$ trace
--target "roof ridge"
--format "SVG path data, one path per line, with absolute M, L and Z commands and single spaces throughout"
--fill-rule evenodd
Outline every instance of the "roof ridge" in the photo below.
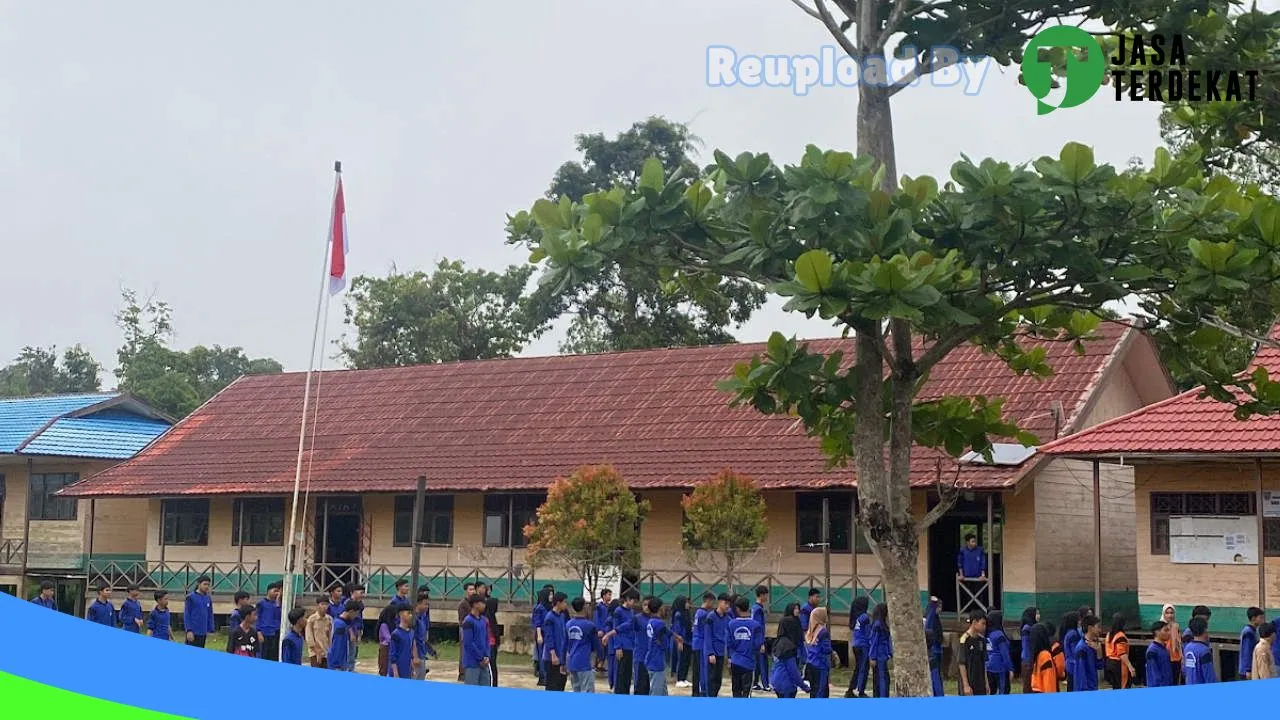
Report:
M 1076 441 L 1110 428 L 1134 418 L 1175 403 L 1191 395 L 1199 395 L 1205 387 L 1201 385 L 1170 397 L 1142 407 L 1085 429 L 1040 446 L 1040 452 L 1050 452 L 1057 447 L 1065 444 L 1069 441 Z
M 82 392 L 76 393 L 61 393 L 41 395 L 28 395 L 0 398 L 0 403 L 13 402 L 42 401 L 83 397 L 107 397 L 123 395 L 124 393 L 118 390 L 112 390 L 110 391 Z

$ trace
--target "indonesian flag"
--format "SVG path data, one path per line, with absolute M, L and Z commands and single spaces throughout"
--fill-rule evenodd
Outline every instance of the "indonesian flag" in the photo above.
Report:
M 330 242 L 331 246 L 329 275 L 330 285 L 330 295 L 336 295 L 343 291 L 346 285 L 346 265 L 345 261 L 349 246 L 345 214 L 345 205 L 341 175 L 337 180 L 331 220 L 330 235 Z

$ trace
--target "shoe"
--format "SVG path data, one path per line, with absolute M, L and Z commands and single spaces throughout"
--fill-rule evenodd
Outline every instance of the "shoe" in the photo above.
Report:
M 687 688 L 691 687 L 691 683 L 687 681 L 676 681 L 676 687 L 681 688 Z
M 765 689 L 762 685 L 758 684 L 754 684 L 751 688 L 752 691 L 764 691 Z
M 764 686 L 763 689 L 764 692 L 773 692 L 773 688 L 769 686 Z

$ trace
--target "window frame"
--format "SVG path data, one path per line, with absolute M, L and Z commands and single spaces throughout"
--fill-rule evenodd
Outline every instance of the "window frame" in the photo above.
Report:
M 831 555 L 849 555 L 852 549 L 847 545 L 838 547 L 834 541 L 837 536 L 832 530 L 841 525 L 837 521 L 837 516 L 843 516 L 848 518 L 847 526 L 857 533 L 857 538 L 852 543 L 858 554 L 872 554 L 872 549 L 864 530 L 856 526 L 856 515 L 858 503 L 856 490 L 831 490 L 833 491 L 793 492 L 793 517 L 796 531 L 795 552 L 808 554 L 822 553 L 820 524 L 821 518 L 821 500 L 825 497 L 831 500 L 828 506 L 829 518 L 831 527 L 828 531 Z M 805 537 L 804 530 L 808 527 L 818 527 L 818 534 L 812 539 Z M 802 501 L 813 499 L 817 509 L 801 509 Z M 848 500 L 846 507 L 840 507 L 839 500 L 845 500 L 846 496 Z M 810 542 L 814 543 L 813 547 L 807 546 Z M 850 533 L 846 529 L 845 536 Z
M 160 531 L 160 545 L 167 547 L 207 547 L 209 542 L 211 511 L 211 501 L 207 498 L 174 498 L 162 500 Z M 171 505 L 188 504 L 195 506 L 202 505 L 204 518 L 202 533 L 199 541 L 181 542 L 176 539 L 179 534 L 176 525 L 177 518 L 184 516 L 193 516 L 197 517 L 202 513 L 198 510 L 194 511 L 180 512 L 171 509 Z M 169 518 L 172 514 L 175 519 L 174 541 L 170 542 L 168 538 Z
M 77 498 L 54 497 L 53 494 L 80 480 L 80 473 L 32 473 L 28 476 L 27 489 L 27 516 L 30 521 L 71 522 L 77 521 L 79 502 Z M 64 482 L 51 492 L 48 486 L 50 478 L 60 478 Z M 67 512 L 59 513 L 54 517 L 47 516 L 51 508 L 69 508 Z M 38 479 L 42 486 L 38 493 L 35 487 Z
M 421 526 L 422 534 L 418 539 L 419 545 L 427 547 L 453 547 L 456 500 L 453 493 L 426 493 Z M 396 495 L 393 501 L 393 547 L 413 547 L 408 536 L 412 533 L 412 517 L 415 495 Z M 447 518 L 448 526 L 443 543 L 434 541 L 433 536 L 437 521 Z M 433 501 L 439 503 L 437 507 L 432 506 Z M 400 506 L 407 503 L 407 509 Z M 447 504 L 447 509 L 442 508 Z
M 249 537 L 249 541 L 244 543 L 244 547 L 282 547 L 287 531 L 284 526 L 286 503 L 284 497 L 246 497 L 233 499 L 231 521 L 231 547 L 241 546 L 241 521 L 240 508 L 246 503 L 278 504 L 278 511 L 271 509 L 247 509 L 244 514 L 244 528 Z M 272 541 L 269 533 L 265 541 L 260 542 L 254 541 L 253 522 L 265 520 L 270 534 L 270 522 L 273 515 L 279 518 L 279 540 Z
M 484 495 L 481 518 L 482 545 L 487 548 L 499 548 L 522 549 L 527 548 L 528 542 L 522 531 L 525 525 L 536 520 L 537 508 L 546 502 L 546 493 L 493 493 Z M 502 532 L 506 539 L 503 543 L 491 543 L 487 530 L 491 518 L 499 518 L 502 525 Z M 514 522 L 515 518 L 527 519 L 525 522 Z M 500 500 L 503 507 L 497 507 Z M 491 501 L 495 508 L 490 509 Z

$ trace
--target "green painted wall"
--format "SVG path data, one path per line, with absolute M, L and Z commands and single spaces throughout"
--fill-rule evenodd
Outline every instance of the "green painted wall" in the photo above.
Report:
M 1083 606 L 1091 606 L 1095 603 L 1093 591 L 1081 592 L 1042 592 L 1036 593 L 1005 591 L 1002 600 L 1006 619 L 1012 622 L 1016 621 L 1027 606 L 1039 608 L 1042 619 L 1058 624 L 1063 614 Z M 1117 613 L 1123 613 L 1128 623 L 1139 622 L 1140 614 L 1137 592 L 1133 591 L 1103 591 L 1102 596 L 1102 607 L 1094 609 L 1105 623 L 1109 623 L 1112 616 Z

